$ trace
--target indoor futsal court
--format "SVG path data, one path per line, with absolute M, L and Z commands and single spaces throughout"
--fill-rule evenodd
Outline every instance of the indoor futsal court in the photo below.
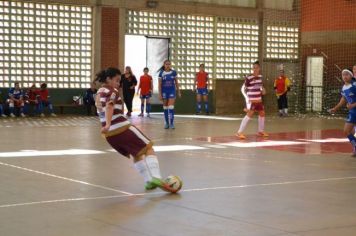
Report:
M 356 236 L 356 0 L 129 0 L 0 0 L 0 201 L 0 236 L 201 236 Z

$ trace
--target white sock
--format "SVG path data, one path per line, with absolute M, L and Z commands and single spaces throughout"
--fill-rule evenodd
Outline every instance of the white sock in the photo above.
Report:
M 284 111 L 285 114 L 288 114 L 288 108 L 285 108 Z
M 263 132 L 264 131 L 265 117 L 259 116 L 258 121 L 258 130 L 259 132 Z
M 148 182 L 152 180 L 152 175 L 151 177 L 150 171 L 149 171 L 145 161 L 143 160 L 141 160 L 135 163 L 134 164 L 135 168 L 140 174 L 144 179 L 145 182 Z
M 246 115 L 243 119 L 240 125 L 240 127 L 238 131 L 238 133 L 242 133 L 246 127 L 247 124 L 251 118 Z
M 162 178 L 161 176 L 159 164 L 157 157 L 154 155 L 149 155 L 145 157 L 145 161 L 150 172 L 152 177 L 161 178 Z
M 282 114 L 283 112 L 282 108 L 281 110 L 280 108 L 279 113 Z

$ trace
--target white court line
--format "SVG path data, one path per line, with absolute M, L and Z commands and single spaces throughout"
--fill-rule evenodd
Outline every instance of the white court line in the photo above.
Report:
M 73 179 L 48 173 L 34 170 L 31 169 L 18 166 L 2 162 L 0 162 L 0 165 L 8 167 L 10 167 L 33 173 L 34 173 L 51 177 L 59 179 L 77 183 L 94 187 L 106 190 L 113 191 L 119 193 L 125 194 L 130 196 L 134 194 L 127 192 L 115 189 L 112 188 L 99 185 L 93 184 L 83 181 Z
M 176 117 L 183 118 L 202 119 L 207 119 L 218 120 L 235 121 L 239 121 L 243 119 L 243 118 L 226 117 L 222 116 L 218 116 L 202 115 L 175 115 L 177 114 L 173 115 Z M 152 113 L 150 114 L 159 115 L 163 115 L 163 113 Z
M 176 151 L 180 151 L 197 150 L 202 150 L 207 149 L 207 148 L 199 146 L 191 145 L 168 145 L 162 146 L 157 145 L 153 146 L 153 148 L 155 151 L 156 152 L 163 152 Z M 107 151 L 111 152 L 115 152 L 117 151 L 113 149 L 109 149 Z
M 310 180 L 289 181 L 283 182 L 265 183 L 259 184 L 241 185 L 233 186 L 211 187 L 204 188 L 186 189 L 181 190 L 179 193 L 186 192 L 186 193 L 193 192 L 209 191 L 220 190 L 224 190 L 244 188 L 264 187 L 273 186 L 288 185 L 297 184 L 310 183 L 325 182 L 332 181 L 347 180 L 351 180 L 356 179 L 356 176 L 352 176 L 348 177 L 329 178 Z M 36 205 L 52 203 L 70 202 L 90 200 L 110 199 L 117 198 L 132 197 L 136 197 L 154 195 L 161 195 L 165 194 L 171 195 L 165 192 L 161 191 L 159 192 L 149 192 L 134 194 L 117 195 L 109 196 L 94 197 L 80 198 L 62 199 L 54 200 L 41 201 L 29 202 L 9 204 L 0 205 L 0 208 L 4 208 L 22 206 Z
M 30 150 L 23 150 L 16 152 L 0 152 L 0 157 L 23 157 L 52 156 L 74 155 L 86 155 L 103 154 L 104 152 L 96 150 L 80 149 L 67 149 L 63 150 L 50 150 L 46 151 Z
M 348 142 L 350 141 L 346 138 L 327 138 L 325 139 L 299 139 L 297 140 L 304 141 L 318 143 L 343 143 Z

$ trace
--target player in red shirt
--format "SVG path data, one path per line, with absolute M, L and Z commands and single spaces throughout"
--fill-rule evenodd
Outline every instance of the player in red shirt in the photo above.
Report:
M 101 132 L 103 136 L 112 147 L 119 153 L 129 158 L 132 156 L 135 168 L 144 179 L 145 183 L 145 188 L 148 190 L 158 187 L 165 191 L 174 192 L 166 182 L 162 180 L 158 160 L 153 149 L 153 142 L 127 120 L 123 113 L 123 102 L 117 89 L 120 79 L 121 72 L 116 68 L 109 68 L 98 73 L 95 80 L 96 82 L 100 82 L 102 86 L 98 91 L 96 98 L 96 104 L 97 110 L 102 127 Z
M 47 88 L 47 84 L 46 83 L 42 83 L 40 87 L 41 89 L 39 90 L 40 100 L 40 111 L 42 118 L 44 115 L 43 110 L 44 112 L 44 107 L 48 107 L 48 108 L 50 112 L 51 116 L 56 116 L 53 109 L 53 106 L 50 100 L 49 99 L 49 92 Z
M 196 73 L 195 81 L 197 97 L 196 95 L 197 105 L 196 115 L 197 114 L 201 114 L 201 107 L 202 109 L 201 102 L 202 98 L 203 98 L 205 106 L 205 110 L 207 115 L 209 114 L 208 99 L 208 82 L 209 84 L 208 78 L 208 74 L 209 73 L 205 72 L 205 65 L 203 64 L 202 63 L 199 67 L 199 72 Z
M 153 82 L 152 77 L 148 74 L 149 70 L 146 66 L 143 71 L 144 73 L 145 74 L 140 77 L 139 87 L 138 85 L 137 95 L 138 94 L 140 93 L 141 105 L 141 113 L 138 115 L 142 117 L 144 116 L 144 111 L 145 101 L 146 99 L 146 111 L 148 118 L 150 115 L 151 107 L 150 100 L 153 90 Z
M 277 98 L 278 107 L 279 111 L 279 116 L 287 116 L 288 114 L 288 103 L 287 94 L 289 90 L 290 92 L 290 87 L 291 83 L 288 77 L 285 76 L 283 67 L 281 67 L 280 70 L 280 75 L 275 79 L 274 83 L 274 87 Z
M 258 123 L 258 136 L 263 137 L 268 137 L 268 134 L 264 130 L 265 115 L 264 106 L 262 101 L 262 97 L 266 92 L 263 86 L 262 77 L 260 73 L 260 66 L 257 60 L 253 65 L 253 74 L 247 76 L 244 83 L 246 92 L 248 99 L 251 104 L 250 108 L 247 112 L 246 116 L 242 120 L 241 124 L 236 136 L 241 139 L 247 139 L 243 133 L 244 129 L 245 129 L 247 124 L 252 117 L 255 112 L 259 112 Z
M 35 84 L 33 84 L 27 91 L 25 97 L 25 101 L 26 107 L 28 107 L 32 105 L 35 107 L 35 114 L 38 115 L 39 115 L 40 111 L 40 97 L 39 90 L 37 89 Z

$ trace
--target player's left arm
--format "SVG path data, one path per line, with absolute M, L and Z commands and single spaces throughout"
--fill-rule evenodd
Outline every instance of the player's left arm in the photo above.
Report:
M 175 80 L 175 84 L 177 93 L 180 98 L 181 96 L 181 92 L 179 87 L 178 78 L 176 75 L 174 79 Z
M 356 102 L 353 103 L 349 104 L 351 103 L 347 103 L 347 105 L 346 105 L 349 110 L 350 110 L 356 107 Z
M 285 84 L 286 82 L 286 86 L 288 93 L 291 89 L 291 81 L 287 76 L 286 80 Z
M 207 72 L 206 77 L 206 88 L 209 92 L 209 75 Z
M 153 92 L 153 80 L 151 76 L 150 78 L 150 89 L 151 95 Z

